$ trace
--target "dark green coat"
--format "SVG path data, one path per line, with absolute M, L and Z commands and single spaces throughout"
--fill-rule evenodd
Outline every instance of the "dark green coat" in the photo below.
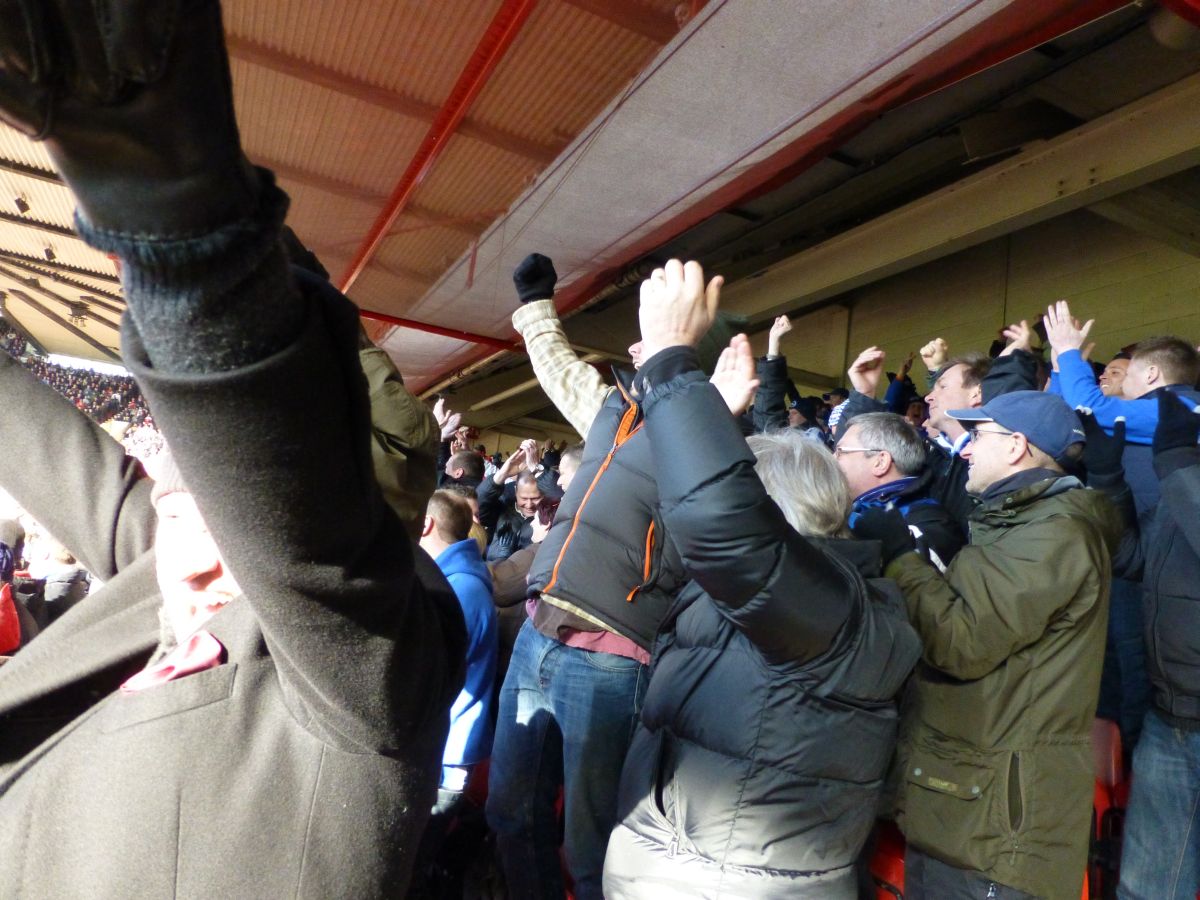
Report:
M 998 882 L 1044 898 L 1078 898 L 1086 862 L 1094 769 L 1090 741 L 1105 643 L 1111 554 L 1121 529 L 1109 500 L 1070 477 L 1048 479 L 984 503 L 970 516 L 971 543 L 957 554 L 944 576 L 913 553 L 897 558 L 886 570 L 905 592 L 910 618 L 925 646 L 903 723 L 899 757 L 902 768 L 899 821 L 910 845 L 952 865 L 985 873 Z

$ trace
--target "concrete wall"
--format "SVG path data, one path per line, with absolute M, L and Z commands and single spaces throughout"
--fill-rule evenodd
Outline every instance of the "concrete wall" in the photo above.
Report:
M 784 338 L 782 348 L 791 366 L 844 377 L 848 322 L 849 360 L 870 344 L 887 350 L 889 371 L 898 368 L 906 355 L 937 335 L 947 339 L 952 352 L 974 349 L 986 351 L 1006 323 L 1024 318 L 1032 324 L 1049 303 L 1060 298 L 1070 300 L 1072 312 L 1082 319 L 1094 318 L 1095 360 L 1106 360 L 1124 345 L 1154 334 L 1173 333 L 1200 343 L 1200 260 L 1082 210 L 967 250 L 863 288 L 844 298 L 851 308 L 829 308 L 795 319 L 795 330 Z M 756 350 L 763 350 L 766 334 L 756 336 Z M 800 385 L 802 390 L 818 392 L 817 386 Z M 923 376 L 919 361 L 913 371 Z

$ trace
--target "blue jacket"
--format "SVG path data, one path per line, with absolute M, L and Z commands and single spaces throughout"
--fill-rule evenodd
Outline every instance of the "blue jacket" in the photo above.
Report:
M 1050 391 L 1061 395 L 1071 408 L 1083 406 L 1091 409 L 1098 423 L 1108 432 L 1117 417 L 1124 416 L 1126 421 L 1126 442 L 1151 445 L 1158 420 L 1158 404 L 1154 396 L 1150 395 L 1132 400 L 1105 396 L 1100 389 L 1090 364 L 1083 359 L 1079 351 L 1071 350 L 1060 354 L 1058 360 L 1059 372 L 1051 377 Z M 1188 385 L 1170 385 L 1166 388 L 1196 400 L 1196 392 Z
M 1109 433 L 1117 417 L 1124 416 L 1126 421 L 1126 445 L 1123 457 L 1126 480 L 1131 489 L 1140 523 L 1145 527 L 1150 524 L 1149 519 L 1159 502 L 1160 492 L 1159 481 L 1153 470 L 1151 445 L 1158 420 L 1157 390 L 1135 400 L 1103 396 L 1091 367 L 1075 349 L 1060 354 L 1058 362 L 1060 371 L 1051 375 L 1049 391 L 1060 394 L 1070 406 L 1090 408 L 1101 426 Z M 1164 388 L 1191 400 L 1193 404 L 1200 403 L 1200 393 L 1185 385 L 1172 385 Z
M 492 709 L 498 648 L 497 618 L 493 602 L 492 579 L 473 538 L 448 546 L 435 560 L 453 589 L 461 605 L 468 636 L 466 682 L 450 711 L 450 728 L 443 759 L 443 766 L 468 766 L 490 757 L 493 735 L 493 718 Z

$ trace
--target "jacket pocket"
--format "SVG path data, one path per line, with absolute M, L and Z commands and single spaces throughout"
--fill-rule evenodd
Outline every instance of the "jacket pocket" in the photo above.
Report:
M 957 867 L 984 872 L 989 871 L 1007 846 L 1009 831 L 997 802 L 996 769 L 988 758 L 975 758 L 940 748 L 916 747 L 909 755 L 904 776 L 903 829 L 910 843 Z
M 232 695 L 237 664 L 226 663 L 216 667 L 179 678 L 136 693 L 114 695 L 107 704 L 100 727 L 103 733 L 109 733 L 134 725 L 185 712 L 227 699 Z

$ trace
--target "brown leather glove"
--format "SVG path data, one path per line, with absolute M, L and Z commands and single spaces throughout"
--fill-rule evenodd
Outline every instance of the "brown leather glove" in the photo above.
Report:
M 0 0 L 0 118 L 33 138 L 46 141 L 53 160 L 76 195 L 84 221 L 96 228 L 120 233 L 175 238 L 204 233 L 248 215 L 255 206 L 260 178 L 242 154 L 234 115 L 228 62 L 224 47 L 219 1 L 203 0 Z

